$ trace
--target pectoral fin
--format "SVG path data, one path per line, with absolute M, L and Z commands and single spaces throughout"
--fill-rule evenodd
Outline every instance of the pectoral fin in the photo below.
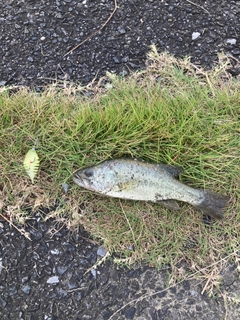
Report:
M 156 202 L 165 207 L 172 210 L 179 210 L 180 208 L 177 202 L 173 200 L 160 200 L 156 201 Z

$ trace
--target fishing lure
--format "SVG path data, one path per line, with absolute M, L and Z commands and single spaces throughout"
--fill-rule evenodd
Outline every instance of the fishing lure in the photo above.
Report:
M 35 149 L 35 147 L 32 148 L 32 149 L 28 151 L 24 159 L 23 164 L 26 171 L 26 172 L 30 178 L 32 182 L 33 185 L 34 183 L 34 177 L 36 176 L 39 166 L 39 158 Z

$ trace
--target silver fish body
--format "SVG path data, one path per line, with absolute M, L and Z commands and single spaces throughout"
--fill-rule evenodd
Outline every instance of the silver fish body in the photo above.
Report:
M 109 196 L 119 198 L 137 200 L 149 201 L 161 203 L 173 209 L 179 209 L 176 203 L 169 201 L 176 200 L 186 202 L 192 205 L 210 215 L 218 219 L 223 217 L 223 213 L 222 209 L 227 205 L 228 197 L 223 195 L 214 193 L 200 189 L 195 189 L 184 184 L 175 178 L 182 172 L 182 168 L 160 164 L 153 164 L 133 159 L 115 159 L 105 161 L 97 165 L 79 170 L 74 175 L 73 180 L 80 186 L 92 191 Z

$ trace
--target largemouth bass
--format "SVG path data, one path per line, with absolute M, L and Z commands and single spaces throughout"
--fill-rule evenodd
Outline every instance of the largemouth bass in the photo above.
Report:
M 162 204 L 173 209 L 179 209 L 178 204 L 172 200 L 182 201 L 190 204 L 207 214 L 220 220 L 224 215 L 223 210 L 227 204 L 229 197 L 224 195 L 211 192 L 207 190 L 197 189 L 187 186 L 176 179 L 182 171 L 181 167 L 159 164 L 151 164 L 146 162 L 133 159 L 115 159 L 113 160 L 107 160 L 94 166 L 81 169 L 74 174 L 73 179 L 75 183 L 82 187 L 95 192 L 108 196 L 119 198 L 137 200 L 150 201 Z

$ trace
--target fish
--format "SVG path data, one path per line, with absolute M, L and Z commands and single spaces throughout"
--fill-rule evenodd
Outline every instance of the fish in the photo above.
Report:
M 185 184 L 179 181 L 178 178 L 183 171 L 182 167 L 165 164 L 149 163 L 141 160 L 129 158 L 114 159 L 106 160 L 96 165 L 80 169 L 73 176 L 73 181 L 79 186 L 102 195 L 124 199 L 147 201 L 161 204 L 166 207 L 175 210 L 181 209 L 176 201 L 181 201 L 190 204 L 203 212 L 203 213 L 216 219 L 222 219 L 224 215 L 224 210 L 229 200 L 229 196 L 202 189 L 196 189 Z

